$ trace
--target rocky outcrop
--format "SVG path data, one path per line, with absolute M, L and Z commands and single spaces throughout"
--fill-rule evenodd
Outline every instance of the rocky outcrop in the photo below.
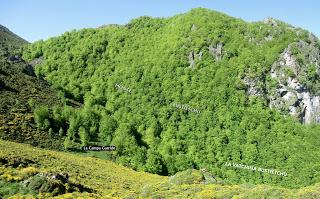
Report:
M 271 95 L 270 100 L 270 107 L 286 111 L 291 115 L 297 117 L 303 123 L 309 123 L 313 122 L 320 123 L 320 96 L 314 96 L 298 82 L 298 80 L 288 77 L 286 85 L 282 84 L 279 84 L 276 92 Z
M 200 61 L 202 57 L 203 54 L 201 50 L 198 54 L 196 53 L 192 50 L 189 54 L 188 59 L 189 65 L 190 63 L 189 68 L 193 68 L 192 69 L 196 67 L 196 62 L 197 60 Z
M 190 65 L 188 66 L 191 68 L 195 68 L 195 55 L 194 51 L 192 51 L 189 53 L 188 60 Z
M 279 26 L 278 25 L 278 24 L 275 19 L 274 19 L 270 17 L 267 18 L 263 20 L 265 21 L 263 21 L 264 23 L 273 27 Z
M 310 33 L 309 32 L 308 39 L 310 42 L 310 43 L 314 45 L 315 44 L 318 42 L 318 39 L 314 34 Z
M 42 63 L 43 61 L 43 57 L 38 57 L 40 58 L 37 58 L 31 61 L 29 64 L 34 67 L 35 66 Z
M 10 61 L 14 62 L 18 62 L 22 61 L 21 57 L 18 55 L 11 55 L 9 58 Z
M 246 86 L 246 91 L 248 95 L 253 96 L 264 96 L 264 93 L 262 88 L 258 87 L 258 85 L 260 81 L 260 79 L 258 78 L 253 78 L 245 77 L 243 80 L 243 81 Z
M 191 31 L 193 31 L 197 30 L 197 27 L 194 23 L 191 28 Z
M 270 108 L 274 108 L 295 117 L 299 119 L 301 123 L 320 123 L 320 90 L 316 88 L 320 88 L 320 63 L 320 50 L 318 46 L 318 41 L 316 37 L 309 35 L 309 42 L 301 41 L 290 44 L 280 55 L 278 59 L 273 63 L 269 74 L 271 77 L 271 81 L 266 82 L 265 78 L 257 77 L 246 77 L 242 79 L 246 89 L 246 93 L 251 96 L 263 97 L 267 99 Z M 310 77 L 310 70 L 312 74 Z
M 217 44 L 216 45 L 214 48 L 211 44 L 208 48 L 209 51 L 215 59 L 216 60 L 221 60 L 222 56 L 222 50 L 223 44 L 220 42 Z
M 313 45 L 302 41 L 295 43 L 288 46 L 280 56 L 278 60 L 272 65 L 270 73 L 271 77 L 278 82 L 276 89 L 270 90 L 269 97 L 270 102 L 269 106 L 289 113 L 289 114 L 298 118 L 303 123 L 311 123 L 313 122 L 320 123 L 320 96 L 313 93 L 316 93 L 308 88 L 302 80 L 307 79 L 308 66 L 311 64 L 317 68 L 318 75 L 320 72 L 320 49 Z M 299 57 L 303 59 L 299 61 L 297 57 L 293 52 L 298 50 Z
M 269 35 L 263 38 L 267 41 L 269 41 L 273 40 L 273 36 L 271 35 Z

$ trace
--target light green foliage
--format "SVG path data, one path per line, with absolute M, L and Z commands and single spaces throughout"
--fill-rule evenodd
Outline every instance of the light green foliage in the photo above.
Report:
M 35 120 L 39 128 L 44 129 L 49 129 L 50 125 L 49 116 L 49 111 L 47 106 L 40 106 L 38 107 L 34 110 L 34 112 Z
M 110 144 L 112 140 L 112 136 L 117 127 L 117 123 L 116 120 L 112 119 L 110 116 L 106 115 L 104 116 L 103 116 L 100 122 L 99 129 L 99 135 L 98 135 L 101 140 L 102 141 L 106 144 L 108 145 Z
M 85 128 L 81 127 L 79 129 L 79 134 L 82 146 L 86 146 L 88 143 L 89 139 L 89 135 Z
M 201 172 L 197 170 L 189 169 L 188 170 L 181 172 L 180 172 L 175 175 L 170 177 L 169 182 L 169 183 L 174 184 L 180 185 L 181 184 L 198 184 L 204 181 L 204 178 Z

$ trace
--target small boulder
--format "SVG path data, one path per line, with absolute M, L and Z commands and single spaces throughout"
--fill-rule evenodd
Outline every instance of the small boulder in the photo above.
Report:
M 9 57 L 9 60 L 13 62 L 18 62 L 22 60 L 20 56 L 18 55 L 13 55 Z
M 197 28 L 194 23 L 191 28 L 191 31 L 193 31 L 197 29 Z
M 169 183 L 174 184 L 198 184 L 204 181 L 204 178 L 201 172 L 201 171 L 193 169 L 189 169 L 184 171 L 176 173 L 175 175 L 170 177 L 169 179 Z
M 263 20 L 265 21 L 263 21 L 264 23 L 273 27 L 277 27 L 278 25 L 275 19 L 274 19 L 270 17 L 267 18 Z

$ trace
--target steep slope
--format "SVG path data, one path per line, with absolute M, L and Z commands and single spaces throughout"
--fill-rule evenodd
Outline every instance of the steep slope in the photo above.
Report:
M 168 18 L 157 18 L 143 17 L 133 20 L 125 26 L 112 25 L 99 28 L 68 32 L 58 37 L 35 43 L 25 48 L 23 56 L 28 61 L 40 58 L 44 61 L 36 66 L 36 74 L 46 79 L 56 88 L 64 92 L 64 97 L 75 99 L 85 106 L 72 110 L 55 109 L 41 121 L 52 121 L 50 125 L 40 121 L 38 125 L 49 131 L 58 132 L 60 126 L 68 127 L 60 134 L 65 137 L 64 145 L 66 149 L 78 149 L 87 144 L 115 145 L 118 150 L 107 158 L 135 169 L 166 175 L 192 168 L 206 168 L 216 176 L 233 183 L 246 182 L 275 184 L 287 187 L 300 187 L 313 184 L 320 181 L 320 133 L 320 126 L 316 124 L 304 125 L 298 122 L 301 118 L 288 117 L 288 110 L 292 108 L 292 102 L 278 109 L 271 109 L 279 97 L 275 95 L 281 82 L 276 76 L 274 80 L 271 74 L 275 67 L 281 60 L 289 46 L 304 42 L 313 52 L 304 52 L 304 47 L 298 49 L 297 54 L 305 55 L 305 59 L 301 59 L 299 71 L 310 71 L 305 64 L 312 64 L 311 73 L 301 72 L 293 74 L 307 80 L 299 82 L 304 85 L 303 92 L 307 92 L 317 99 L 318 94 L 319 60 L 306 59 L 309 55 L 319 52 L 319 41 L 311 37 L 309 32 L 290 26 L 277 20 L 269 19 L 263 22 L 248 23 L 208 9 L 194 9 L 187 13 Z M 266 172 L 254 172 L 246 169 L 226 167 L 226 162 L 236 163 L 287 172 L 287 176 Z M 307 123 L 317 121 L 317 108 L 312 108 L 313 112 L 307 122 L 304 114 L 302 121 Z M 306 108 L 302 103 L 294 107 Z
M 271 99 L 270 106 L 281 110 L 287 110 L 289 114 L 299 118 L 302 123 L 320 123 L 320 56 L 319 40 L 310 34 L 311 38 L 308 43 L 304 41 L 295 42 L 289 45 L 280 56 L 278 60 L 273 64 L 270 74 L 272 78 L 277 80 L 278 84 L 276 89 L 270 93 Z
M 38 79 L 34 73 L 33 66 L 24 61 L 19 54 L 19 49 L 28 43 L 4 27 L 0 25 L 0 107 L 0 138 L 17 141 L 18 142 L 24 142 L 39 146 L 45 146 L 51 148 L 62 148 L 62 142 L 59 138 L 52 136 L 47 137 L 49 132 L 38 130 L 34 121 L 33 113 L 33 109 L 36 104 L 46 104 L 51 106 L 54 104 L 60 104 L 55 91 L 54 92 L 50 87 L 46 81 Z
M 23 45 L 27 43 L 26 41 L 15 34 L 5 27 L 1 25 L 0 26 L 0 56 L 7 56 L 9 53 L 10 52 L 19 48 Z
M 54 198 L 74 198 L 78 197 L 85 198 L 199 198 L 203 199 L 208 198 L 244 198 L 248 199 L 257 198 L 302 198 L 315 199 L 320 197 L 319 184 L 300 189 L 287 189 L 263 185 L 256 186 L 251 184 L 231 185 L 227 185 L 223 183 L 212 182 L 208 182 L 208 178 L 203 172 L 194 170 L 183 172 L 169 178 L 141 172 L 137 172 L 110 162 L 95 158 L 84 157 L 67 153 L 57 152 L 35 148 L 24 144 L 19 144 L 0 140 L 0 186 L 0 196 L 5 198 L 11 195 L 16 195 L 12 198 L 18 198 L 24 195 L 43 198 L 52 198 L 52 196 L 57 196 Z

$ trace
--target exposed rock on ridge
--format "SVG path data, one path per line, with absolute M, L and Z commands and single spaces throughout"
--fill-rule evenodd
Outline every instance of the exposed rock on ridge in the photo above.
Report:
M 216 46 L 217 47 L 214 47 L 211 45 L 208 47 L 209 51 L 215 59 L 216 60 L 221 60 L 222 56 L 222 49 L 223 45 L 220 41 Z
M 309 77 L 307 77 L 308 69 L 311 66 L 316 68 L 316 76 L 320 77 L 320 49 L 315 46 L 313 42 L 309 44 L 303 41 L 299 41 L 288 46 L 280 56 L 278 60 L 272 65 L 270 73 L 272 79 L 277 80 L 277 88 L 269 93 L 270 102 L 269 107 L 285 111 L 298 118 L 303 123 L 311 123 L 313 122 L 320 123 L 320 97 L 318 93 L 320 91 L 314 91 L 307 87 L 307 82 L 302 82 Z M 298 54 L 293 53 L 298 49 Z
M 242 80 L 246 86 L 246 91 L 248 95 L 253 96 L 265 97 L 269 103 L 269 108 L 274 108 L 298 118 L 301 123 L 320 123 L 320 53 L 319 42 L 317 38 L 310 33 L 308 42 L 302 41 L 292 43 L 282 52 L 277 60 L 273 63 L 269 74 L 272 80 L 266 83 L 258 77 L 252 78 L 246 77 Z

